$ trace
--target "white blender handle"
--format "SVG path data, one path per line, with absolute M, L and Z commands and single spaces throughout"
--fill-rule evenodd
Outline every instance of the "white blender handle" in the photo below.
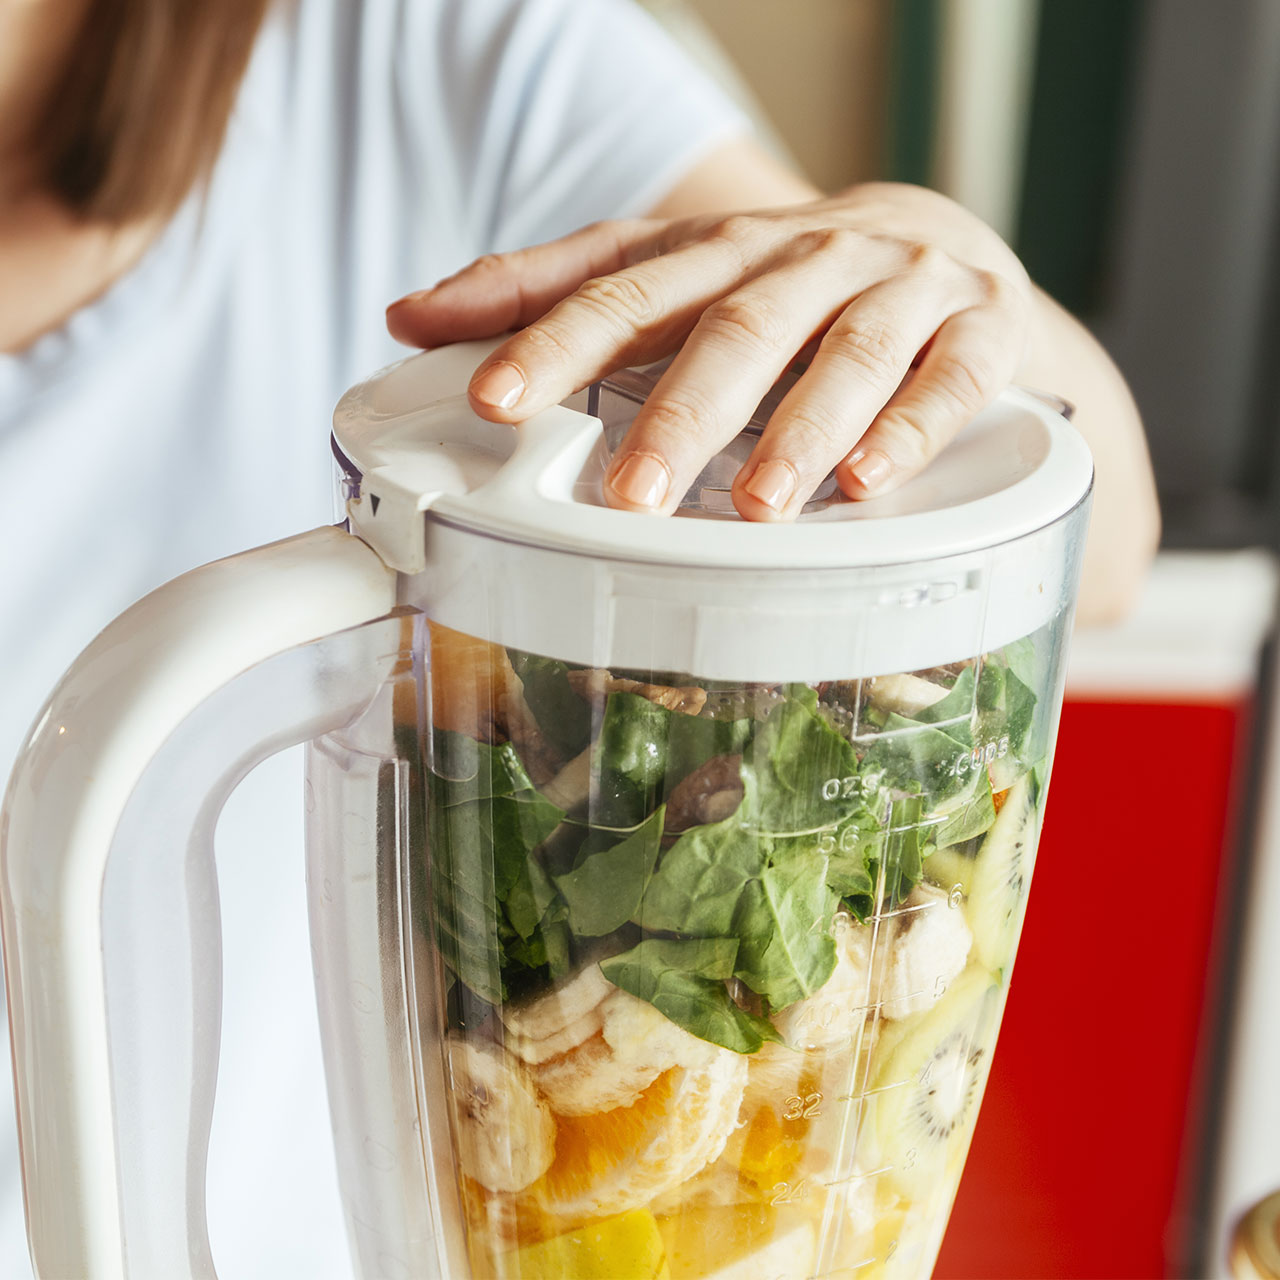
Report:
M 365 543 L 337 528 L 323 528 L 192 571 L 149 595 L 105 629 L 72 666 L 49 699 L 27 741 L 11 781 L 0 826 L 4 950 L 15 1068 L 15 1085 L 30 1242 L 40 1276 L 112 1280 L 149 1272 L 140 1256 L 126 1256 L 118 1152 L 127 1135 L 117 1134 L 110 1069 L 102 909 L 104 876 L 114 835 L 137 784 L 166 740 L 212 693 L 255 665 L 321 638 L 379 619 L 395 606 L 395 575 Z M 293 725 L 276 725 L 271 751 L 340 726 L 375 694 L 386 673 L 374 662 L 307 696 Z M 203 1164 L 192 1177 L 199 1193 L 184 1270 L 193 1275 L 214 1275 L 203 1219 Z M 193 1124 L 207 1124 L 195 1100 Z

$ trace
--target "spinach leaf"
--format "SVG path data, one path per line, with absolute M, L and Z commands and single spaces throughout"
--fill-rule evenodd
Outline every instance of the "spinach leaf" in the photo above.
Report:
M 996 817 L 990 779 L 985 769 L 970 770 L 971 786 L 970 794 L 948 809 L 946 817 L 932 829 L 931 834 L 937 846 L 942 847 L 960 843 L 983 833 L 993 825 Z
M 568 665 L 557 660 L 510 649 L 508 655 L 513 667 L 523 686 L 525 700 L 543 735 L 568 759 L 577 755 L 588 745 L 591 729 L 591 705 L 573 690 L 567 678 Z
M 967 722 L 972 714 L 975 695 L 975 669 L 971 666 L 963 669 L 948 694 L 937 702 L 923 708 L 910 718 L 920 723 L 939 724 L 962 720 Z
M 491 747 L 464 734 L 440 729 L 434 734 L 432 768 L 432 803 L 449 805 L 533 791 L 533 785 L 514 746 L 510 742 Z
M 555 882 L 567 904 L 569 928 L 578 936 L 597 937 L 614 932 L 640 911 L 642 898 L 653 874 L 659 851 L 665 810 L 660 808 L 631 834 L 608 849 L 588 856 L 572 871 L 557 877 Z
M 821 844 L 830 844 L 826 882 L 841 898 L 873 893 L 874 881 L 872 871 L 880 856 L 883 834 L 883 823 L 866 807 L 857 811 L 829 836 L 820 837 Z
M 608 697 L 593 758 L 592 822 L 606 828 L 633 828 L 670 794 L 672 788 L 713 756 L 739 753 L 756 727 L 751 719 L 721 720 L 670 711 L 637 694 L 615 692 Z
M 793 697 L 774 708 L 756 734 L 742 760 L 741 771 L 745 793 L 739 812 L 744 823 L 767 833 L 789 834 L 831 827 L 862 805 L 863 796 L 858 759 L 851 743 L 831 727 L 816 711 L 816 691 L 809 690 L 810 699 Z
M 925 724 L 891 713 L 886 719 L 883 733 L 871 746 L 863 762 L 864 769 L 880 778 L 885 786 L 902 793 L 919 793 L 926 797 L 925 809 L 932 810 L 963 791 L 971 780 L 956 769 L 957 761 L 968 757 L 972 749 L 972 735 L 968 723 L 958 721 L 943 728 Z
M 1004 646 L 1000 654 L 1009 670 L 1027 687 L 1034 689 L 1043 686 L 1045 672 L 1043 660 L 1032 636 L 1025 636 Z
M 664 798 L 669 797 L 672 788 L 714 756 L 741 754 L 756 726 L 752 719 L 716 719 L 708 717 L 671 713 L 668 734 L 668 762 L 664 785 Z
M 972 780 L 967 770 L 956 766 L 970 755 L 974 744 L 971 724 L 975 700 L 975 668 L 966 667 L 946 697 L 909 717 L 891 712 L 884 716 L 879 733 L 863 761 L 864 769 L 881 780 L 886 787 L 901 793 L 918 793 L 924 796 L 924 812 L 933 812 L 964 792 Z
M 593 778 L 595 786 L 591 804 L 591 820 L 595 826 L 630 828 L 639 825 L 657 805 L 667 768 L 669 725 L 673 713 L 638 695 L 624 692 L 613 692 L 607 699 L 593 758 Z
M 550 981 L 555 982 L 568 976 L 572 967 L 571 960 L 573 936 L 567 920 L 567 909 L 561 901 L 553 905 L 540 925 L 539 934 L 542 940 Z
M 696 827 L 682 834 L 662 858 L 645 892 L 634 922 L 643 928 L 708 937 L 730 935 L 734 912 L 744 885 L 764 869 L 766 849 L 758 834 L 743 828 L 737 813 L 720 822 Z
M 770 1022 L 737 1006 L 729 996 L 725 981 L 733 972 L 738 945 L 733 938 L 704 938 L 687 941 L 647 939 L 628 951 L 601 962 L 603 975 L 616 985 L 651 1004 L 672 1021 L 697 1037 L 740 1053 L 755 1053 L 765 1041 L 781 1042 Z
M 564 818 L 564 812 L 538 794 L 510 744 L 493 747 L 447 731 L 436 736 L 436 759 L 452 766 L 449 776 L 429 775 L 429 822 L 432 888 L 443 962 L 477 995 L 493 1004 L 500 1000 L 505 990 L 501 971 L 502 931 L 508 927 L 526 943 L 533 931 L 525 932 L 535 905 L 517 900 L 515 921 L 501 911 L 523 879 L 529 877 L 529 855 Z
M 469 805 L 448 807 L 435 805 L 430 816 L 431 881 L 439 946 L 444 963 L 473 993 L 492 1004 L 499 1003 L 505 993 L 501 975 L 498 902 L 494 890 L 492 849 L 486 849 L 484 839 Z
M 739 940 L 736 976 L 767 1000 L 772 1010 L 779 1010 L 818 990 L 835 970 L 837 948 L 828 928 L 836 910 L 836 896 L 827 886 L 827 859 L 814 845 L 807 857 L 793 857 L 770 867 L 746 885 L 734 916 L 733 931 Z
M 1027 754 L 1037 698 L 1032 691 L 1011 668 L 1002 666 L 993 661 L 986 664 L 978 689 L 979 739 L 985 742 L 996 742 L 1007 736 L 1009 753 L 1017 760 L 1030 763 Z
M 504 907 L 507 918 L 520 938 L 527 940 L 531 938 L 557 897 L 556 889 L 550 877 L 534 855 L 530 854 L 525 860 L 522 872 L 513 885 L 505 900 Z

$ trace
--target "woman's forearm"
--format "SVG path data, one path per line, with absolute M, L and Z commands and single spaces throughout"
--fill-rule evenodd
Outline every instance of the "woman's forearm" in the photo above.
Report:
M 1053 393 L 1075 405 L 1074 423 L 1088 442 L 1096 463 L 1093 505 L 1077 618 L 1084 626 L 1117 621 L 1132 603 L 1159 541 L 1160 518 L 1150 460 L 1138 411 L 1123 377 L 1092 335 L 1044 292 L 1036 288 L 1028 350 L 1016 379 L 1023 385 Z

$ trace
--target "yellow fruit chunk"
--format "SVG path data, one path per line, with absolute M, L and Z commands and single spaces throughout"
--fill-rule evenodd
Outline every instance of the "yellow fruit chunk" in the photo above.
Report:
M 669 1280 L 664 1247 L 653 1215 L 646 1210 L 635 1210 L 619 1216 L 595 1222 L 571 1232 L 506 1253 L 498 1259 L 498 1276 L 508 1280 Z
M 815 1262 L 816 1228 L 813 1219 L 794 1207 L 775 1208 L 765 1204 L 741 1204 L 716 1207 L 702 1206 L 656 1219 L 664 1243 L 671 1280 L 772 1280 L 776 1277 L 808 1277 Z
M 746 1124 L 744 1138 L 738 1160 L 738 1170 L 741 1179 L 767 1198 L 778 1184 L 788 1182 L 804 1154 L 804 1144 L 796 1134 L 796 1126 L 792 1124 L 790 1133 L 774 1107 L 767 1105 L 758 1109 Z

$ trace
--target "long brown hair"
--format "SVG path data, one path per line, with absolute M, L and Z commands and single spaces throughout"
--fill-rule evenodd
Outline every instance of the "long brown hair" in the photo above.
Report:
M 243 72 L 270 0 L 89 0 L 88 10 L 33 138 L 44 187 L 78 217 L 115 224 L 171 213 L 210 170 L 219 152 Z

